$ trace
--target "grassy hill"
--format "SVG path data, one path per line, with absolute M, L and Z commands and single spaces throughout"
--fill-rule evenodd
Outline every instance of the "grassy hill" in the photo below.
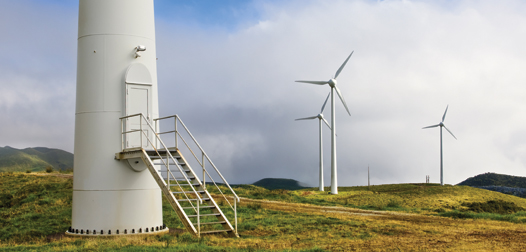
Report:
M 457 185 L 478 186 L 476 187 L 487 186 L 500 186 L 509 187 L 526 188 L 526 177 L 513 176 L 509 175 L 500 174 L 492 173 L 486 173 L 475 176 L 476 177 L 471 177 L 460 183 Z
M 35 171 L 42 171 L 48 166 L 52 167 L 56 170 L 65 170 L 73 168 L 73 154 L 62 150 L 42 147 L 18 149 L 7 146 L 5 147 L 0 147 L 0 172 L 13 171 L 24 171 L 28 170 Z
M 481 174 L 474 177 L 471 177 L 464 181 L 458 184 L 461 185 L 465 185 L 484 189 L 525 198 L 526 198 L 526 177 L 523 177 L 507 175 L 491 173 L 484 173 L 486 174 Z
M 490 201 L 507 202 L 518 207 L 526 209 L 526 199 L 509 195 L 468 186 L 457 186 L 433 184 L 392 184 L 388 185 L 377 185 L 369 187 L 365 186 L 349 187 L 340 187 L 338 195 L 329 195 L 330 189 L 327 187 L 323 193 L 313 188 L 308 188 L 294 191 L 278 190 L 271 190 L 251 185 L 237 186 L 234 188 L 237 194 L 243 197 L 254 199 L 267 199 L 295 203 L 302 203 L 313 204 L 323 206 L 334 206 L 349 207 L 372 210 L 383 210 L 400 211 L 424 214 L 442 215 L 451 212 L 463 212 L 470 211 L 470 206 L 474 203 L 486 203 Z
M 307 188 L 303 186 L 297 181 L 292 179 L 274 178 L 264 178 L 252 184 L 254 185 L 265 188 L 271 190 L 275 189 L 296 190 L 305 188 Z
M 85 239 L 63 235 L 71 222 L 72 181 L 70 177 L 57 177 L 58 173 L 21 173 L 5 172 L 0 175 L 0 251 L 157 251 L 169 247 L 169 251 L 276 251 L 324 252 L 329 251 L 519 251 L 523 249 L 523 241 L 526 237 L 526 199 L 466 186 L 442 186 L 435 184 L 399 184 L 364 187 L 339 187 L 339 195 L 333 195 L 310 188 L 292 191 L 280 189 L 270 190 L 254 185 L 235 185 L 236 193 L 243 198 L 237 206 L 239 222 L 238 227 L 240 238 L 230 238 L 220 235 L 214 235 L 197 238 L 184 231 L 182 224 L 167 202 L 163 198 L 163 220 L 172 232 L 165 235 L 135 236 L 121 236 L 113 238 L 96 237 Z M 225 212 L 230 219 L 234 214 L 229 210 Z M 508 210 L 499 213 L 501 206 Z M 227 206 L 221 200 L 219 206 Z

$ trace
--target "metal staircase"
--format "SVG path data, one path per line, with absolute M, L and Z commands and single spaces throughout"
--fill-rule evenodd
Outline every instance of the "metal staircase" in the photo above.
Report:
M 143 162 L 152 175 L 170 204 L 188 231 L 199 237 L 203 234 L 225 233 L 233 237 L 239 237 L 237 231 L 237 205 L 239 198 L 204 151 L 191 134 L 188 129 L 177 115 L 154 119 L 155 128 L 142 113 L 121 118 L 122 138 L 122 152 L 116 153 L 115 158 L 119 160 L 127 160 L 132 167 L 144 167 Z M 183 155 L 178 145 L 179 140 L 184 143 L 185 150 L 194 156 L 202 171 L 202 175 L 200 179 Z M 164 120 L 170 120 L 173 119 L 173 129 L 163 132 L 159 132 L 159 121 Z M 160 135 L 174 134 L 174 147 L 167 147 L 160 137 Z M 220 192 L 215 200 L 208 191 L 207 186 L 213 186 L 213 190 Z M 131 119 L 135 122 L 140 121 L 139 126 L 132 129 L 127 122 Z M 224 208 L 233 219 L 234 227 L 230 222 L 220 206 Z M 215 182 L 214 177 L 222 179 L 221 187 Z M 191 138 L 191 142 L 186 141 L 182 134 Z M 233 200 L 232 204 L 225 194 L 229 194 Z M 207 162 L 212 169 L 204 169 Z M 183 131 L 178 131 L 178 125 L 182 126 Z M 129 145 L 130 141 L 134 141 L 137 145 Z M 201 160 L 195 153 L 201 154 Z M 205 183 L 207 176 L 210 182 Z M 194 146 L 193 150 L 190 145 Z

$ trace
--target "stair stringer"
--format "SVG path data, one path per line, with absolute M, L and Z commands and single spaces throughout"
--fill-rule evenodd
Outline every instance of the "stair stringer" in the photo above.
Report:
M 211 199 L 203 202 L 209 206 L 213 206 L 212 211 L 221 215 L 215 217 L 220 221 L 226 222 L 221 224 L 225 230 L 223 231 L 228 233 L 228 235 L 234 237 L 239 237 L 236 233 L 229 220 L 225 216 L 221 209 L 217 204 L 206 188 L 204 187 L 202 182 L 198 178 L 197 180 L 197 176 L 186 160 L 181 152 L 178 150 L 176 150 L 177 155 L 176 159 L 180 159 L 181 160 L 180 164 L 184 171 L 185 167 L 189 170 L 185 170 L 192 178 L 191 183 L 197 182 L 199 184 L 195 190 L 198 191 L 204 191 L 200 193 L 201 198 L 206 198 Z
M 187 230 L 193 234 L 197 236 L 198 232 L 171 191 L 164 180 L 156 170 L 154 165 L 152 161 L 144 149 L 142 149 L 141 152 L 142 153 L 141 157 L 143 161 L 162 191 L 162 192 L 176 213 Z

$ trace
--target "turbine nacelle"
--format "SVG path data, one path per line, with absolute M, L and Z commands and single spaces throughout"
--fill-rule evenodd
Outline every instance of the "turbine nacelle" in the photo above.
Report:
M 337 82 L 337 80 L 333 78 L 332 78 L 326 83 L 329 84 L 330 87 L 333 88 L 336 86 Z
M 447 128 L 443 122 L 444 122 L 447 112 L 448 108 L 448 106 L 447 106 L 442 118 L 442 120 L 439 124 L 435 125 L 427 126 L 428 127 L 423 127 L 423 129 L 433 128 L 436 127 L 440 127 L 446 129 L 446 131 L 447 131 L 456 139 L 457 139 L 455 135 Z

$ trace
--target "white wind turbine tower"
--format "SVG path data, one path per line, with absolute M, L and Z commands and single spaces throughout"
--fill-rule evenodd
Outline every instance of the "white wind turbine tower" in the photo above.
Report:
M 319 85 L 323 85 L 328 84 L 331 88 L 331 194 L 338 194 L 337 181 L 337 170 L 336 147 L 336 136 L 335 113 L 335 105 L 334 92 L 335 90 L 343 104 L 345 108 L 350 116 L 350 113 L 345 101 L 340 91 L 337 86 L 337 78 L 354 52 L 352 52 L 345 61 L 336 72 L 335 76 L 327 81 L 311 81 L 299 80 L 295 82 L 314 84 Z
M 456 139 L 457 139 L 451 131 L 445 126 L 443 122 L 444 122 L 448 108 L 448 106 L 447 106 L 441 121 L 439 124 L 435 125 L 428 126 L 423 128 L 424 129 L 429 128 L 440 127 L 440 184 L 443 185 L 443 160 L 442 141 L 442 128 L 444 128 Z
M 324 191 L 323 167 L 323 154 L 322 133 L 322 120 L 331 130 L 331 127 L 328 122 L 327 122 L 323 116 L 323 112 L 326 104 L 330 95 L 330 93 L 329 93 L 323 105 L 319 114 L 315 116 L 303 118 L 295 119 L 296 121 L 298 120 L 302 120 L 319 119 L 319 156 L 320 154 L 319 162 L 319 189 L 320 191 Z

